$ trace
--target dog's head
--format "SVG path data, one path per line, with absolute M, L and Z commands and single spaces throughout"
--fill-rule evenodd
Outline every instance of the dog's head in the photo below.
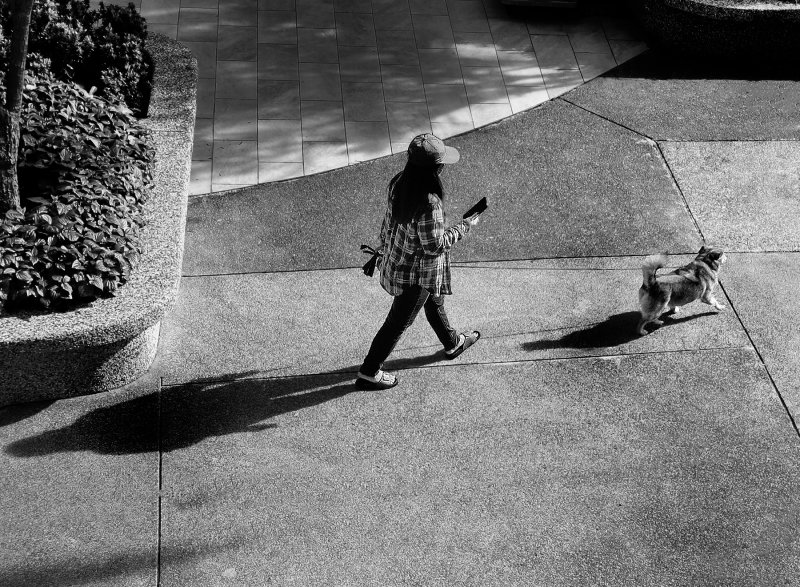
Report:
M 720 267 L 726 260 L 725 252 L 720 249 L 713 247 L 702 246 L 695 259 L 697 261 L 703 262 L 714 271 L 718 271 Z

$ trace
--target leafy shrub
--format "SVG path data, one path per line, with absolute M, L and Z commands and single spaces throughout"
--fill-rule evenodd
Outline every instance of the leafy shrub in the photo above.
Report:
M 137 12 L 132 3 L 126 7 L 100 4 L 99 10 L 91 9 L 88 0 L 36 0 L 32 14 L 28 48 L 30 60 L 34 63 L 46 61 L 46 68 L 62 81 L 73 81 L 87 88 L 96 87 L 98 95 L 112 101 L 124 102 L 139 116 L 145 116 L 150 96 L 150 80 L 152 76 L 152 65 L 144 50 L 144 41 L 147 35 L 146 22 Z M 0 7 L 0 69 L 6 70 L 8 39 L 10 35 L 10 11 L 8 2 L 1 2 Z
M 35 80 L 29 77 L 23 99 L 20 145 L 19 180 L 24 212 L 10 211 L 0 221 L 0 298 L 10 310 L 33 307 L 65 309 L 75 303 L 113 294 L 128 278 L 133 264 L 141 251 L 139 237 L 145 193 L 152 180 L 153 150 L 148 146 L 146 134 L 126 107 L 109 103 L 75 85 L 44 77 Z

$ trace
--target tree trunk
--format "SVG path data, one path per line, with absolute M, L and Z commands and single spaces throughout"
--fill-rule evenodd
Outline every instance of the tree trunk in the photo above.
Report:
M 0 107 L 0 213 L 4 214 L 9 209 L 21 209 L 17 176 L 18 149 L 19 143 L 19 114 L 22 100 L 31 14 L 34 0 L 11 0 L 11 41 L 9 53 L 8 70 L 6 74 L 6 101 L 5 108 Z
M 20 201 L 17 177 L 17 166 L 20 130 L 19 123 L 19 113 L 9 111 L 0 106 L 0 215 L 4 215 L 7 210 L 12 209 L 20 210 Z

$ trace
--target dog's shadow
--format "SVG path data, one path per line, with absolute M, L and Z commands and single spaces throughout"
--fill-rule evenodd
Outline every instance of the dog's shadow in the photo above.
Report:
M 551 340 L 542 340 L 527 342 L 521 345 L 524 350 L 531 351 L 565 348 L 582 349 L 617 347 L 641 338 L 637 331 L 638 322 L 641 316 L 639 312 L 631 311 L 612 315 L 603 321 L 582 329 L 570 332 L 559 339 Z M 665 324 L 654 329 L 666 327 L 705 316 L 714 314 L 714 312 L 706 312 L 702 313 L 677 317 L 673 314 L 661 316 Z M 647 329 L 653 329 L 652 325 Z

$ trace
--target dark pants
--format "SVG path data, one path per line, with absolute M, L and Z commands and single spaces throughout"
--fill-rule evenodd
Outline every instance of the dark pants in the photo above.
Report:
M 419 286 L 412 286 L 399 295 L 395 297 L 388 315 L 375 337 L 360 370 L 365 375 L 374 376 L 381 368 L 383 363 L 395 347 L 404 332 L 414 321 L 420 310 L 424 307 L 426 317 L 445 349 L 450 349 L 456 346 L 458 339 L 458 332 L 449 325 L 444 306 L 444 297 L 431 295 L 428 291 Z

